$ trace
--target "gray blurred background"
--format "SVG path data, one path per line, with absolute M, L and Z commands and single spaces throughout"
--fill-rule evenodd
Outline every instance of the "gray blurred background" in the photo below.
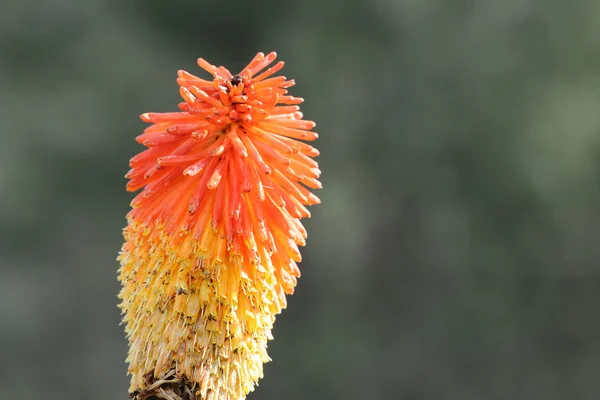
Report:
M 276 50 L 286 63 L 283 73 L 298 82 L 291 94 L 305 98 L 304 115 L 317 122 L 323 177 L 322 204 L 312 208 L 300 283 L 286 310 L 277 320 L 265 377 L 249 399 L 459 399 L 597 399 L 600 391 L 600 277 L 600 2 L 591 0 L 403 0 L 201 1 L 1 0 L 0 15 L 0 399 L 91 400 L 126 399 L 128 382 L 124 360 L 127 349 L 117 304 L 116 260 L 131 194 L 124 191 L 128 159 L 142 149 L 133 139 L 145 128 L 138 115 L 148 111 L 173 111 L 179 99 L 175 77 L 179 67 L 198 74 L 197 56 L 238 71 L 258 52 Z

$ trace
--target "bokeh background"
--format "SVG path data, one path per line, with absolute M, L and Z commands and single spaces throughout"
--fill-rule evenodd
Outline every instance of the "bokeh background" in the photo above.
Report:
M 131 194 L 124 191 L 128 159 L 142 148 L 133 141 L 145 126 L 138 117 L 142 112 L 174 110 L 179 99 L 175 71 L 182 68 L 198 74 L 197 56 L 238 71 L 256 52 L 276 50 L 287 63 L 283 74 L 298 81 L 291 94 L 305 98 L 304 115 L 317 122 L 323 177 L 322 204 L 313 208 L 299 285 L 286 310 L 277 320 L 265 377 L 249 399 L 545 399 L 597 399 L 600 391 L 600 242 L 600 2 L 587 0 L 328 0 L 228 2 L 218 1 L 1 0 L 0 17 L 0 399 L 92 400 L 127 399 L 126 344 L 117 306 L 116 258 Z

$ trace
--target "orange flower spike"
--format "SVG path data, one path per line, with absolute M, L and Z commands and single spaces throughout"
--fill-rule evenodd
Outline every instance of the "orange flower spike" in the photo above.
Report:
M 264 374 L 262 365 L 269 360 L 266 349 L 276 315 L 286 306 L 286 294 L 292 294 L 300 273 L 296 263 L 302 259 L 298 247 L 304 245 L 307 233 L 299 219 L 311 216 L 305 206 L 319 204 L 319 199 L 309 189 L 320 188 L 318 163 L 311 158 L 320 155 L 316 149 L 304 142 L 317 139 L 314 122 L 304 120 L 298 106 L 304 100 L 286 94 L 295 81 L 274 75 L 284 67 L 283 61 L 275 63 L 276 53 L 259 53 L 238 75 L 233 75 L 223 66 L 216 67 L 200 57 L 196 63 L 213 77 L 209 81 L 181 70 L 176 73 L 180 96 L 179 112 L 145 113 L 140 118 L 151 125 L 135 140 L 149 148 L 131 159 L 127 191 L 143 190 L 134 198 L 124 233 L 125 241 L 120 254 L 121 305 L 130 346 L 128 360 L 132 377 L 130 389 L 134 398 L 195 398 L 209 400 L 242 400 Z

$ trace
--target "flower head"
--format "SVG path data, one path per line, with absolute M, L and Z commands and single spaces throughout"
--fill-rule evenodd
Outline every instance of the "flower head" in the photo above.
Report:
M 285 294 L 292 294 L 300 273 L 296 264 L 301 258 L 298 246 L 304 245 L 307 234 L 299 219 L 311 216 L 305 206 L 319 203 L 319 199 L 307 189 L 320 189 L 318 164 L 312 159 L 320 153 L 304 141 L 315 141 L 314 122 L 303 120 L 298 105 L 304 100 L 288 95 L 287 89 L 295 83 L 281 76 L 273 77 L 284 65 L 281 61 L 270 67 L 277 55 L 260 53 L 236 76 L 199 58 L 198 65 L 212 75 L 212 81 L 179 70 L 177 80 L 183 102 L 179 104 L 179 112 L 142 114 L 142 120 L 152 124 L 136 140 L 149 148 L 131 159 L 127 190 L 143 190 L 133 200 L 120 259 L 121 303 L 130 343 L 129 361 L 132 378 L 131 390 L 138 395 L 151 396 L 168 389 L 160 382 L 177 380 L 179 390 L 189 390 L 205 399 L 243 399 L 262 375 L 262 364 L 267 361 L 266 346 L 276 314 L 286 305 Z

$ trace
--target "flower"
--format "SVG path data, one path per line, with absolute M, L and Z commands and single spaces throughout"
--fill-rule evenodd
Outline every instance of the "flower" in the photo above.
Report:
M 226 399 L 243 399 L 263 374 L 262 365 L 269 360 L 266 349 L 275 317 L 286 305 L 286 294 L 292 294 L 300 273 L 297 264 L 301 259 L 298 246 L 304 246 L 307 233 L 299 219 L 311 216 L 305 205 L 319 204 L 319 199 L 308 190 L 320 188 L 318 164 L 312 159 L 320 153 L 304 141 L 315 141 L 314 122 L 304 120 L 298 106 L 303 100 L 289 95 L 287 89 L 295 83 L 281 76 L 272 77 L 285 65 L 281 61 L 269 67 L 277 59 L 274 52 L 267 55 L 260 53 L 236 76 L 223 67 L 217 67 L 200 58 L 197 64 L 212 75 L 212 81 L 179 70 L 177 80 L 183 100 L 177 112 L 143 114 L 140 119 L 151 124 L 136 140 L 148 148 L 130 160 L 128 191 L 143 189 L 132 201 L 120 256 L 121 305 L 130 346 L 128 359 L 132 395 L 139 398 L 193 395 L 209 400 Z

